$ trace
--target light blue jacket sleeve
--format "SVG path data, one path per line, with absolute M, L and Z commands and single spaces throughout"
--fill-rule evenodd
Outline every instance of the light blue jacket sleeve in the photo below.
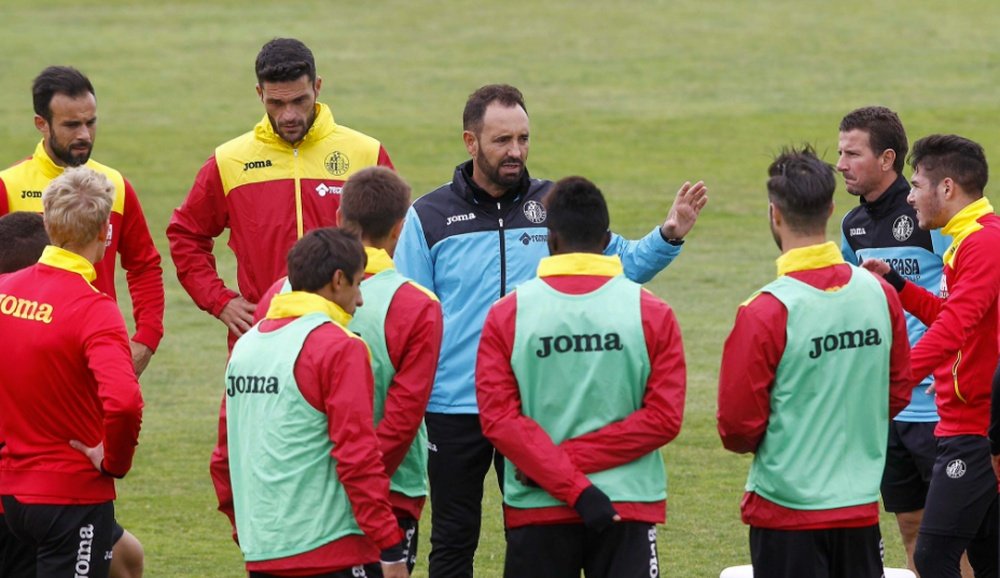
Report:
M 857 255 L 850 246 L 845 235 L 844 236 L 843 231 L 841 228 L 841 252 L 844 259 L 847 263 L 857 266 L 859 266 Z
M 626 277 L 637 283 L 644 283 L 648 281 L 672 262 L 681 251 L 682 246 L 674 246 L 664 240 L 660 232 L 660 228 L 656 227 L 649 234 L 638 240 L 628 240 L 613 232 L 610 242 L 603 253 L 608 256 L 618 255 L 621 259 Z
M 394 255 L 394 264 L 399 272 L 424 287 L 436 293 L 434 281 L 433 264 L 419 217 L 412 205 L 408 210 L 400 237 Z

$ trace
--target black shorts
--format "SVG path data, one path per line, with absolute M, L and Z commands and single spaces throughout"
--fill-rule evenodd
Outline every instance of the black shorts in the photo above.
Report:
M 933 468 L 936 457 L 937 443 L 933 432 L 938 422 L 908 422 L 892 421 L 890 424 L 885 468 L 881 484 L 881 493 L 885 510 L 893 513 L 914 512 L 924 508 Z
M 35 549 L 29 546 L 14 536 L 8 528 L 4 514 L 0 514 L 0 577 L 7 578 L 35 578 L 36 574 L 35 567 Z
M 22 504 L 11 496 L 3 496 L 2 500 L 8 525 L 13 535 L 30 547 L 36 549 L 36 570 L 38 578 L 80 575 L 85 575 L 89 578 L 106 578 L 109 571 L 115 522 L 113 501 L 89 505 L 46 505 Z
M 881 578 L 883 574 L 882 550 L 883 546 L 879 526 L 875 524 L 867 527 L 812 530 L 776 530 L 751 527 L 749 539 L 754 576 L 770 578 L 795 578 L 812 577 L 835 578 Z
M 587 529 L 581 524 L 532 525 L 508 529 L 504 574 L 505 578 L 579 578 L 581 569 L 588 578 L 644 578 L 660 576 L 656 544 L 656 530 L 653 524 L 637 522 L 619 522 L 600 532 Z
M 920 530 L 921 534 L 952 536 L 972 539 L 979 532 L 985 515 L 998 495 L 997 479 L 992 468 L 989 439 L 981 436 L 962 435 L 939 438 L 937 454 Z

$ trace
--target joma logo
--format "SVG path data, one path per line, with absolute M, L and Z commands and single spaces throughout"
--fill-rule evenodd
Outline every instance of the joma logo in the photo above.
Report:
M 53 306 L 47 303 L 42 303 L 13 296 L 0 294 L 0 314 L 27 320 L 36 321 L 48 324 L 52 322 Z
M 21 199 L 25 199 L 29 198 L 36 199 L 40 199 L 42 196 L 42 191 L 32 190 L 22 190 L 21 195 Z
M 609 350 L 622 350 L 623 346 L 618 333 L 610 333 L 603 335 L 595 334 L 583 334 L 548 336 L 540 337 L 541 348 L 536 351 L 536 356 L 540 358 L 549 357 L 552 353 L 583 352 L 599 352 Z
M 877 329 L 871 328 L 866 330 L 845 331 L 838 334 L 829 334 L 825 336 L 812 338 L 812 349 L 809 353 L 809 358 L 816 359 L 826 353 L 841 350 L 880 345 L 883 341 Z
M 272 166 L 272 160 L 266 160 L 252 161 L 244 163 L 244 167 L 243 170 L 246 171 L 253 169 L 266 168 Z
M 277 377 L 271 376 L 233 376 L 227 376 L 229 383 L 226 392 L 230 398 L 237 394 L 278 394 L 279 384 Z
M 449 226 L 455 222 L 458 222 L 474 220 L 476 217 L 474 213 L 469 213 L 467 214 L 463 214 L 455 215 L 447 217 L 446 226 Z

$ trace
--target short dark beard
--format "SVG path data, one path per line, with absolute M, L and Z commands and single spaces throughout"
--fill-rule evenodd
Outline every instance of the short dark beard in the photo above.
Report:
M 82 155 L 73 155 L 70 151 L 70 147 L 62 147 L 55 137 L 53 132 L 50 128 L 49 135 L 49 147 L 55 157 L 68 167 L 72 167 L 81 166 L 87 163 L 91 154 L 92 146 Z
M 523 163 L 521 165 L 521 171 L 516 175 L 508 178 L 500 176 L 500 166 L 509 159 L 503 158 L 497 166 L 490 165 L 481 150 L 478 152 L 476 161 L 478 166 L 484 175 L 490 182 L 506 191 L 516 186 L 522 178 L 527 166 Z

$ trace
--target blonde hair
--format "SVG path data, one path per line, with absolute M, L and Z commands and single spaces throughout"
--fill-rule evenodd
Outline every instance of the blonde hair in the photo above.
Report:
M 53 245 L 62 246 L 83 246 L 95 240 L 102 231 L 106 229 L 115 195 L 115 187 L 106 176 L 84 166 L 67 169 L 47 186 L 42 194 L 43 212 L 46 230 Z

